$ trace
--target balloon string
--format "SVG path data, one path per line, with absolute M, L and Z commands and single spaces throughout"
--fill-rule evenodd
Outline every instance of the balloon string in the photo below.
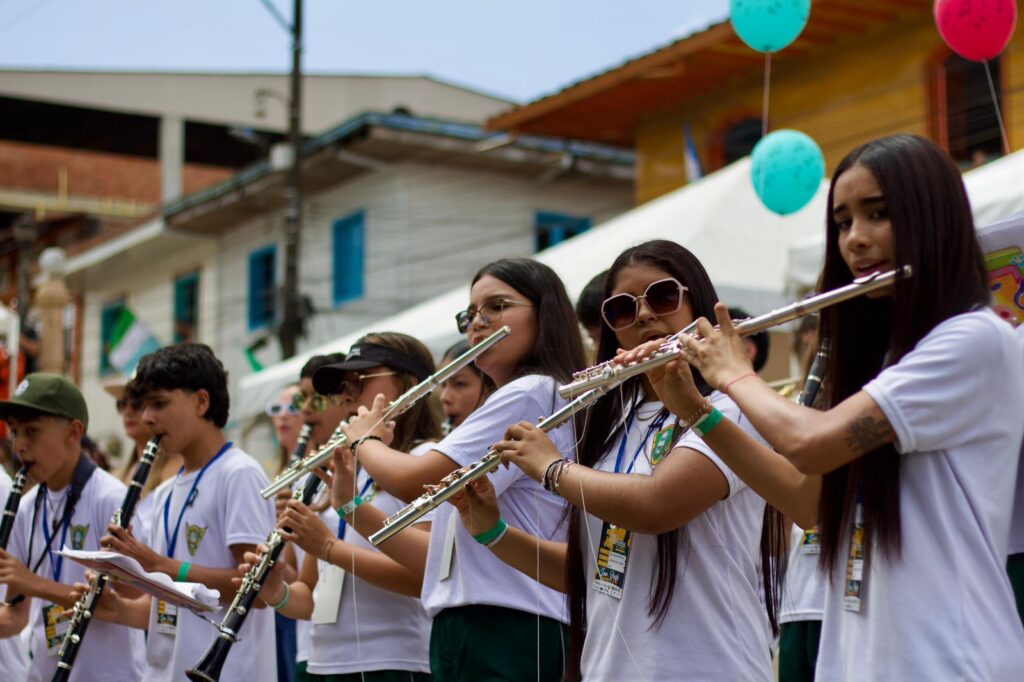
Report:
M 1000 103 L 995 89 L 989 63 L 987 60 L 983 62 L 987 79 L 988 85 L 994 108 L 996 117 L 1002 140 L 1004 154 L 1009 156 L 1011 151 L 1002 115 Z
M 768 119 L 771 71 L 771 52 L 765 52 L 765 59 L 762 117 L 762 137 L 766 137 L 768 133 L 769 127 Z

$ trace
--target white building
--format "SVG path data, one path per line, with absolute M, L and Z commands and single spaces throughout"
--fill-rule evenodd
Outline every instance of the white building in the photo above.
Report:
M 299 352 L 385 317 L 467 281 L 480 266 L 498 257 L 532 254 L 629 209 L 632 195 L 632 153 L 613 148 L 540 137 L 498 138 L 474 125 L 398 114 L 360 114 L 306 144 L 304 164 L 304 224 L 300 260 L 300 287 L 316 309 Z M 267 364 L 281 359 L 272 326 L 279 316 L 277 291 L 283 279 L 282 219 L 284 172 L 265 161 L 226 181 L 167 205 L 159 218 L 71 255 L 67 285 L 82 296 L 80 383 L 91 409 L 91 434 L 101 441 L 120 434 L 120 423 L 101 385 L 110 376 L 102 350 L 120 306 L 128 306 L 164 344 L 187 338 L 209 344 L 227 366 L 233 396 L 237 396 L 239 380 L 252 371 L 245 350 L 266 336 L 270 340 L 254 355 Z M 231 431 L 237 437 L 250 415 L 232 414 Z

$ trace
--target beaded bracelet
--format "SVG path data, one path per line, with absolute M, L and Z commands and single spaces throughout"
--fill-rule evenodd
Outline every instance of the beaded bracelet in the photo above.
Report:
M 552 475 L 554 470 L 562 460 L 557 458 L 550 463 L 543 474 L 541 482 L 544 489 L 549 492 L 554 492 L 552 485 Z
M 565 471 L 571 467 L 575 462 L 566 459 L 560 460 L 560 465 L 553 475 L 552 484 L 552 492 L 556 495 L 560 496 L 560 488 L 561 478 Z
M 375 440 L 383 443 L 383 439 L 379 436 L 372 434 L 367 434 L 353 442 L 350 448 L 351 452 L 355 455 L 357 447 L 361 445 L 365 442 L 371 440 Z
M 714 408 L 710 401 L 705 397 L 700 406 L 696 410 L 680 420 L 684 424 L 689 428 L 691 427 L 704 416 L 711 413 Z

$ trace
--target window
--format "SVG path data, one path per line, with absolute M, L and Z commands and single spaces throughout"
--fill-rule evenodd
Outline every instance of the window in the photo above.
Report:
M 972 168 L 1002 155 L 1003 149 L 1002 139 L 984 65 L 952 54 L 937 63 L 933 93 L 933 135 L 935 140 L 946 149 L 962 168 Z M 1003 107 L 1003 95 L 1001 85 L 1001 59 L 995 59 L 989 62 L 998 107 Z
M 537 211 L 535 217 L 535 251 L 541 251 L 560 243 L 565 240 L 583 233 L 590 229 L 591 225 L 590 218 L 571 216 L 553 212 Z
M 193 342 L 197 341 L 199 276 L 199 272 L 192 272 L 174 279 L 174 316 L 173 335 L 174 343 L 182 343 Z
M 276 245 L 271 245 L 252 252 L 249 257 L 248 318 L 249 327 L 250 331 L 262 329 L 274 323 L 276 316 Z
M 724 164 L 728 165 L 750 154 L 762 135 L 762 120 L 758 118 L 744 118 L 727 129 L 723 137 Z
M 360 211 L 335 221 L 333 225 L 333 299 L 335 305 L 361 298 L 364 294 L 365 244 L 365 211 Z
M 104 304 L 101 310 L 101 337 L 100 376 L 115 372 L 109 361 L 109 354 L 111 350 L 111 345 L 118 318 L 126 308 L 124 299 L 120 299 Z

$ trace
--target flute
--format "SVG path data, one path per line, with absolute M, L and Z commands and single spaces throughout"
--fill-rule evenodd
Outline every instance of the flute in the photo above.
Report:
M 12 487 L 7 499 L 2 519 L 0 519 L 0 549 L 6 550 L 13 528 L 14 522 L 23 493 L 27 482 L 28 470 L 28 466 L 24 465 L 17 473 L 13 481 Z
M 83 639 L 87 631 L 96 607 L 109 580 L 106 574 L 97 574 L 90 580 L 89 587 L 75 604 L 69 627 L 59 650 L 59 659 L 51 682 L 63 682 L 69 679 Z M 129 526 L 143 489 L 148 478 L 152 464 L 158 452 L 160 435 L 149 440 L 141 456 L 140 461 L 126 492 L 121 508 L 116 511 L 112 519 L 111 523 L 125 529 Z
M 508 336 L 510 328 L 506 326 L 499 329 L 488 337 L 468 350 L 450 363 L 415 386 L 389 404 L 382 418 L 385 422 L 394 419 L 409 409 L 418 401 L 429 394 L 483 353 Z M 262 498 L 267 499 L 284 489 L 290 487 L 301 478 L 323 465 L 331 457 L 334 450 L 346 443 L 347 438 L 339 426 L 325 444 L 315 452 L 292 464 L 267 487 L 260 492 Z
M 425 493 L 396 513 L 386 519 L 382 528 L 370 536 L 369 540 L 375 547 L 407 527 L 457 493 L 467 484 L 484 476 L 497 469 L 501 462 L 501 454 L 492 448 L 479 461 L 451 472 Z M 609 391 L 611 387 L 600 386 L 576 398 L 551 415 L 540 420 L 538 428 L 546 433 L 564 424 L 576 413 L 589 407 L 599 398 Z
M 900 269 L 882 273 L 874 273 L 854 280 L 849 284 L 794 303 L 763 315 L 738 322 L 735 327 L 738 334 L 744 336 L 761 332 L 794 319 L 808 315 L 830 306 L 892 285 L 897 279 L 911 276 L 911 267 L 905 266 Z M 565 399 L 601 386 L 614 387 L 633 377 L 647 372 L 682 357 L 681 337 L 695 332 L 697 326 L 695 321 L 679 332 L 669 337 L 653 355 L 646 359 L 629 365 L 623 365 L 608 361 L 574 374 L 572 382 L 559 387 L 559 392 Z

